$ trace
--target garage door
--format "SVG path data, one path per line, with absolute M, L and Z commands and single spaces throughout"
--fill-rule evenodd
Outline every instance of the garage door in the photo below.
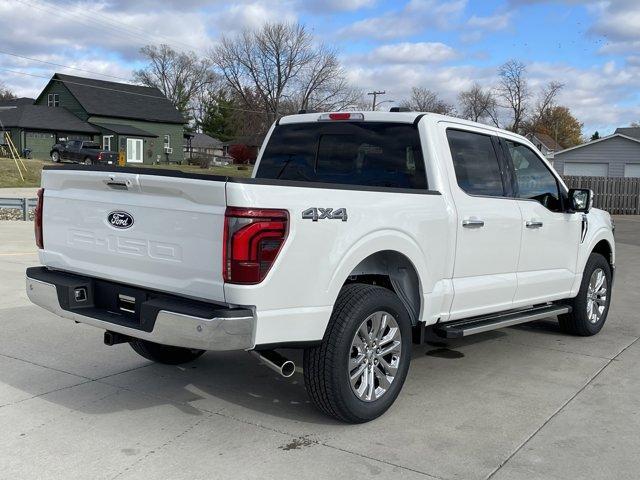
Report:
M 608 174 L 608 164 L 604 163 L 589 163 L 565 162 L 564 167 L 564 175 L 573 176 L 601 176 L 606 177 Z
M 625 177 L 640 177 L 640 164 L 626 164 L 625 167 L 625 171 L 624 173 Z
M 25 132 L 25 148 L 30 149 L 32 158 L 44 160 L 49 158 L 49 153 L 52 147 L 55 143 L 55 139 L 53 133 L 43 132 Z

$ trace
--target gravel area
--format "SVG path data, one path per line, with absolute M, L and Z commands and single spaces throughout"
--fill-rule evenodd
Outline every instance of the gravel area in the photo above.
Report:
M 17 208 L 0 208 L 0 220 L 13 220 L 22 221 L 23 219 L 23 215 L 22 210 Z M 29 220 L 33 220 L 34 216 L 34 210 L 29 208 L 28 215 Z

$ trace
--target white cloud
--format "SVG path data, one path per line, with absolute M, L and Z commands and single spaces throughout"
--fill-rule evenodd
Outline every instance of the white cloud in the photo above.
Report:
M 600 2 L 592 6 L 590 10 L 595 18 L 595 22 L 589 30 L 589 33 L 605 37 L 607 41 L 600 49 L 601 53 L 609 54 L 632 53 L 636 53 L 640 48 L 640 3 L 636 0 L 612 0 Z
M 565 87 L 559 95 L 559 103 L 568 106 L 577 118 L 585 124 L 585 132 L 592 132 L 597 129 L 602 132 L 608 128 L 627 125 L 633 121 L 640 119 L 640 107 L 637 103 L 636 92 L 640 91 L 640 68 L 635 66 L 628 66 L 620 67 L 611 61 L 604 64 L 586 68 L 579 68 L 564 64 L 557 64 L 535 63 L 528 66 L 528 72 L 534 81 L 540 84 L 552 80 L 558 80 L 565 83 Z
M 49 3 L 40 1 L 32 3 L 34 8 L 25 9 L 21 3 L 11 0 L 0 2 L 0 30 L 12 33 L 3 37 L 3 49 L 24 54 L 37 53 L 63 52 L 68 55 L 100 49 L 116 53 L 126 58 L 134 57 L 143 45 L 151 43 L 168 43 L 177 48 L 188 49 L 204 49 L 210 42 L 206 26 L 209 18 L 206 14 L 191 12 L 170 16 L 161 11 L 154 10 L 130 12 L 126 14 L 110 9 L 104 4 L 94 4 L 90 10 L 82 3 L 65 4 L 65 9 L 57 8 Z
M 466 0 L 454 0 L 443 2 L 435 0 L 411 0 L 402 9 L 385 12 L 379 16 L 358 21 L 340 31 L 344 36 L 353 37 L 386 39 L 406 37 L 425 31 L 431 27 L 442 29 L 450 28 L 454 20 L 462 14 L 466 6 Z
M 611 62 L 588 68 L 580 68 L 561 63 L 538 63 L 527 64 L 527 73 L 531 89 L 535 93 L 541 87 L 551 80 L 561 81 L 566 84 L 559 97 L 559 104 L 569 107 L 572 112 L 584 125 L 584 133 L 593 133 L 596 129 L 602 133 L 611 133 L 616 126 L 624 126 L 640 119 L 640 107 L 637 103 L 636 92 L 640 91 L 640 64 L 636 66 L 620 66 Z M 366 90 L 373 89 L 386 90 L 385 100 L 394 100 L 398 102 L 408 97 L 412 86 L 425 87 L 438 93 L 445 101 L 455 104 L 460 91 L 469 88 L 475 81 L 486 87 L 494 87 L 497 81 L 496 75 L 497 65 L 482 67 L 467 65 L 436 65 L 416 64 L 408 68 L 404 65 L 393 64 L 377 65 L 364 63 L 352 65 L 349 71 L 351 81 Z
M 303 0 L 301 6 L 316 13 L 328 13 L 344 11 L 354 11 L 374 6 L 377 2 L 377 0 L 309 0 L 305 1 Z
M 351 81 L 366 90 L 373 89 L 379 89 L 386 90 L 385 100 L 394 100 L 398 102 L 408 97 L 412 87 L 418 86 L 427 88 L 437 93 L 445 100 L 451 103 L 455 103 L 459 92 L 464 89 L 469 88 L 475 80 L 487 85 L 492 83 L 496 70 L 492 68 L 481 68 L 470 66 L 451 66 L 415 65 L 408 69 L 405 65 L 395 65 L 371 66 L 364 64 L 349 68 L 349 76 Z
M 240 3 L 233 4 L 222 13 L 221 18 L 224 18 L 224 25 L 220 32 L 227 35 L 236 33 L 244 29 L 252 29 L 257 28 L 268 22 L 296 22 L 297 16 L 292 9 L 281 3 L 270 4 L 266 2 L 261 2 L 257 1 L 255 2 L 246 4 Z
M 489 31 L 496 31 L 505 29 L 509 26 L 512 14 L 510 11 L 505 13 L 498 13 L 488 16 L 478 16 L 474 15 L 469 18 L 467 25 L 472 28 Z
M 445 44 L 438 42 L 405 42 L 401 43 L 383 45 L 375 49 L 367 56 L 368 60 L 376 64 L 385 64 L 438 63 L 451 60 L 457 57 L 456 51 L 451 47 Z

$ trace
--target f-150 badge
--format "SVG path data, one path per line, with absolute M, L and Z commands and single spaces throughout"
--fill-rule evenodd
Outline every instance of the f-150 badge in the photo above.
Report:
M 302 219 L 310 219 L 315 222 L 319 220 L 328 219 L 337 219 L 346 222 L 348 217 L 347 214 L 347 210 L 344 208 L 338 208 L 334 210 L 333 208 L 308 208 L 302 212 Z

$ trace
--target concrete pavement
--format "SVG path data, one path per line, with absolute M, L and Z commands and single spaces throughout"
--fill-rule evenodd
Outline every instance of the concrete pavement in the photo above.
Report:
M 0 188 L 0 198 L 35 198 L 38 188 L 36 187 L 29 187 L 25 188 L 19 187 L 14 188 Z
M 37 264 L 31 222 L 0 222 L 0 414 L 0 479 L 73 478 L 175 478 L 179 479 L 214 478 L 334 478 L 541 479 L 636 479 L 640 470 L 640 351 L 638 314 L 640 270 L 640 218 L 618 218 L 618 268 L 613 303 L 606 327 L 597 337 L 579 338 L 562 335 L 551 320 L 447 342 L 439 340 L 414 348 L 410 373 L 397 403 L 381 418 L 365 425 L 345 426 L 319 414 L 309 403 L 300 373 L 283 380 L 244 352 L 208 353 L 195 363 L 176 367 L 153 364 L 136 355 L 127 345 L 104 347 L 100 330 L 62 320 L 28 303 L 24 291 L 23 268 Z

